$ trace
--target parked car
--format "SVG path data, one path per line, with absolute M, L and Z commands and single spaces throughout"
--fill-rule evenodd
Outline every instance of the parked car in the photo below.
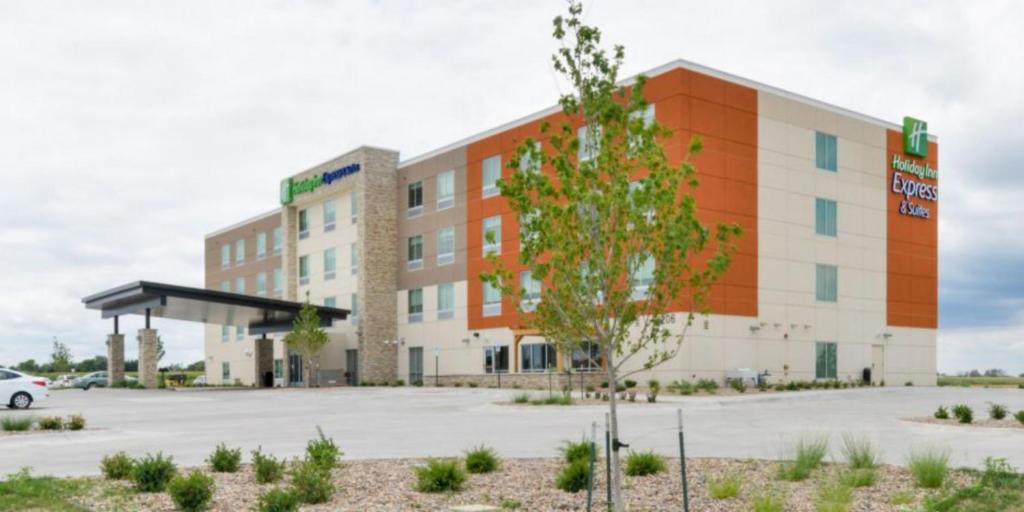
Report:
M 207 383 L 206 375 L 204 374 L 205 375 L 200 375 L 195 378 L 191 383 L 192 386 L 205 386 Z
M 74 381 L 73 386 L 87 391 L 93 387 L 104 387 L 108 385 L 108 372 L 104 371 L 99 371 L 83 375 Z M 135 377 L 125 376 L 125 381 L 136 381 Z
M 8 408 L 27 409 L 34 403 L 45 399 L 49 396 L 46 378 L 32 376 L 10 369 L 0 369 L 0 400 L 7 404 Z
M 72 386 L 77 377 L 72 374 L 63 374 L 65 375 L 60 375 L 53 379 L 48 382 L 48 386 L 52 389 L 66 388 Z

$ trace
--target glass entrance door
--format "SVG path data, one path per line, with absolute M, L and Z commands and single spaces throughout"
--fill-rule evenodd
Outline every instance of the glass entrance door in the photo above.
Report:
M 409 382 L 411 385 L 422 384 L 423 380 L 423 347 L 409 347 Z
M 289 386 L 302 386 L 304 378 L 303 372 L 302 355 L 289 351 L 288 355 L 289 375 Z

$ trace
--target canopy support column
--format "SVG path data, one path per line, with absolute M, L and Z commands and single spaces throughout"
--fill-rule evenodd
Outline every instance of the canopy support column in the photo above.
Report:
M 114 316 L 113 334 L 108 335 L 107 346 L 107 365 L 108 385 L 112 386 L 124 381 L 125 370 L 124 359 L 124 335 L 119 333 L 119 321 L 118 316 Z
M 138 331 L 139 353 L 138 368 L 139 382 L 146 388 L 153 389 L 158 387 L 158 381 L 157 364 L 158 360 L 157 347 L 157 330 L 153 329 L 145 328 Z

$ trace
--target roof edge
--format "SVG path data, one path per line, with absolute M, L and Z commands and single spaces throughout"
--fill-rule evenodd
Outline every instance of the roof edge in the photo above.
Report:
M 242 227 L 248 224 L 256 222 L 272 216 L 281 212 L 281 208 L 279 207 L 269 211 L 246 219 L 204 235 L 204 240 L 217 236 Z

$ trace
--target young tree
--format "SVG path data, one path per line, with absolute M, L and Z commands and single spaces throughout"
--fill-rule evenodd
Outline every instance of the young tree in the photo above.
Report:
M 307 292 L 307 298 L 294 322 L 292 331 L 287 334 L 284 340 L 288 348 L 302 355 L 303 361 L 303 367 L 307 376 L 305 383 L 306 387 L 311 387 L 314 372 L 319 370 L 319 355 L 324 346 L 330 341 L 327 334 L 320 326 L 320 322 L 317 312 L 317 308 L 311 304 Z
M 54 372 L 66 372 L 71 369 L 73 362 L 72 355 L 69 348 L 55 337 L 53 339 L 53 351 L 51 355 L 51 365 Z
M 157 362 L 163 359 L 165 355 L 165 351 L 164 344 L 161 337 L 158 334 L 156 342 Z
M 660 143 L 672 133 L 653 119 L 643 94 L 646 78 L 640 75 L 629 87 L 616 84 L 625 50 L 616 45 L 610 54 L 600 47 L 601 31 L 582 23 L 580 3 L 571 2 L 568 16 L 554 19 L 554 36 L 562 46 L 553 57 L 555 70 L 572 83 L 572 91 L 559 98 L 565 120 L 557 130 L 542 122 L 540 129 L 545 145 L 527 138 L 510 162 L 511 178 L 499 182 L 499 190 L 521 223 L 519 263 L 532 279 L 545 283 L 540 301 L 524 312 L 521 299 L 515 301 L 523 321 L 556 344 L 558 351 L 566 355 L 582 348 L 585 340 L 598 348 L 611 390 L 628 375 L 651 368 L 676 356 L 695 314 L 707 314 L 706 298 L 711 284 L 728 268 L 739 226 L 720 224 L 713 231 L 699 221 L 691 189 L 697 186 L 696 170 L 688 160 L 701 149 L 700 139 L 693 139 L 682 162 L 671 162 Z M 609 400 L 613 504 L 616 511 L 624 510 L 619 453 L 620 443 L 615 392 Z M 482 280 L 519 299 L 524 295 L 518 279 L 496 255 L 489 256 L 493 271 L 481 273 Z M 681 304 L 688 309 L 678 323 L 670 312 Z

